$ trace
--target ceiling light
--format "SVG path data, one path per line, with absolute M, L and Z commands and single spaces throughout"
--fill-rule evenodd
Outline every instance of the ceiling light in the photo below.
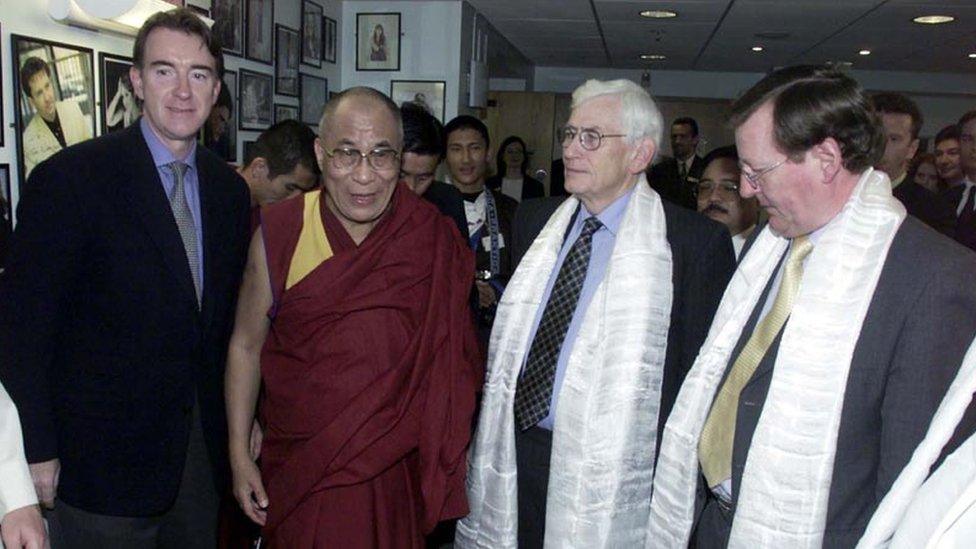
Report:
M 862 56 L 867 56 L 871 54 L 872 53 L 871 50 L 865 49 L 863 49 L 859 51 L 858 54 Z
M 931 25 L 948 23 L 955 20 L 955 16 L 941 15 L 926 15 L 924 16 L 920 16 L 913 18 L 913 22 L 920 24 L 929 24 Z
M 970 59 L 976 59 L 976 53 L 972 53 L 968 54 L 968 56 Z
M 665 19 L 677 17 L 677 12 L 669 10 L 644 10 L 638 13 L 642 17 L 656 19 Z
M 754 46 L 750 49 L 754 52 L 761 52 L 765 49 L 761 46 L 760 46 L 756 45 L 758 46 Z
M 662 60 L 666 59 L 666 55 L 654 54 L 641 54 L 640 57 L 641 60 Z

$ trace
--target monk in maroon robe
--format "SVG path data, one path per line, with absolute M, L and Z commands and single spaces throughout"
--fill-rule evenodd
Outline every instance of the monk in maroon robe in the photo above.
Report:
M 263 526 L 264 541 L 271 547 L 423 547 L 425 535 L 440 521 L 467 513 L 464 486 L 466 453 L 481 370 L 467 299 L 473 273 L 473 257 L 445 217 L 398 183 L 401 138 L 398 108 L 378 91 L 355 87 L 326 105 L 316 154 L 324 175 L 324 188 L 262 209 L 261 230 L 254 236 L 229 353 L 226 390 L 235 496 L 246 514 Z M 265 431 L 259 471 L 246 449 L 261 379 L 265 382 L 261 412 Z

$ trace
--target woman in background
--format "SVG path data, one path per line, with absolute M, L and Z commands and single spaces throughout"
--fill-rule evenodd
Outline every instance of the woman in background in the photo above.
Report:
M 496 174 L 487 180 L 486 185 L 491 189 L 499 190 L 504 194 L 518 201 L 545 196 L 543 183 L 525 174 L 528 167 L 528 158 L 526 144 L 519 136 L 509 136 L 501 143 L 496 156 Z

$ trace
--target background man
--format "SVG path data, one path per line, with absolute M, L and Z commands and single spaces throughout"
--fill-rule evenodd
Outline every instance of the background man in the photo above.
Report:
M 0 383 L 0 446 L 3 450 L 0 454 L 0 477 L 3 481 L 0 485 L 0 545 L 10 549 L 42 549 L 45 545 L 47 535 L 45 530 L 28 466 L 25 460 L 20 422 L 16 409 L 4 387 Z
M 26 185 L 6 270 L 0 279 L 0 377 L 20 410 L 24 430 L 26 453 L 41 502 L 55 508 L 51 517 L 52 538 L 62 547 L 214 547 L 218 487 L 226 478 L 226 442 L 221 380 L 234 300 L 246 251 L 248 197 L 245 183 L 221 160 L 197 144 L 197 136 L 220 90 L 221 52 L 208 27 L 190 10 L 176 9 L 151 16 L 136 36 L 130 77 L 143 105 L 143 118 L 128 128 L 64 150 L 37 168 Z
M 777 70 L 750 89 L 733 106 L 732 122 L 742 164 L 743 196 L 756 196 L 770 220 L 740 262 L 704 346 L 686 380 L 666 426 L 654 484 L 650 532 L 662 546 L 685 546 L 692 535 L 696 546 L 854 547 L 876 506 L 919 443 L 976 330 L 976 289 L 970 282 L 976 257 L 921 225 L 892 195 L 887 175 L 871 168 L 884 150 L 884 134 L 858 84 L 846 74 L 827 67 L 801 66 Z
M 697 148 L 699 141 L 699 128 L 695 119 L 688 117 L 682 117 L 674 120 L 671 126 L 670 137 L 673 158 L 667 158 L 650 168 L 649 177 L 652 187 L 665 199 L 690 209 L 696 209 L 695 191 L 703 168 L 702 158 L 697 155 Z
M 661 138 L 661 116 L 650 96 L 632 81 L 590 81 L 574 91 L 571 117 L 561 136 L 566 173 L 565 185 L 574 197 L 525 201 L 520 207 L 513 250 L 517 258 L 531 242 L 500 304 L 489 356 L 488 375 L 472 458 L 468 493 L 472 512 L 458 524 L 458 547 L 643 547 L 658 434 L 686 372 L 697 353 L 734 264 L 728 233 L 720 224 L 664 201 L 648 187 L 644 174 Z
M 915 216 L 931 227 L 951 237 L 954 231 L 955 219 L 948 204 L 936 194 L 910 180 L 906 180 L 908 166 L 917 151 L 919 142 L 918 136 L 922 125 L 922 116 L 916 104 L 906 96 L 896 93 L 881 93 L 873 96 L 872 101 L 875 112 L 879 115 L 883 127 L 886 140 L 883 155 L 874 167 L 885 172 L 891 180 L 894 197 L 904 205 L 909 215 Z
M 36 57 L 30 57 L 23 64 L 20 71 L 20 80 L 22 89 L 35 111 L 35 115 L 30 120 L 23 132 L 24 162 L 25 177 L 29 176 L 35 166 L 63 148 L 90 139 L 92 135 L 91 123 L 85 120 L 77 101 L 56 101 L 50 69 L 45 61 Z
M 445 128 L 447 154 L 446 161 L 454 186 L 462 193 L 470 246 L 475 252 L 476 287 L 478 303 L 481 310 L 478 316 L 479 339 L 486 346 L 494 317 L 495 306 L 512 272 L 511 253 L 511 226 L 518 204 L 515 200 L 485 186 L 490 155 L 488 129 L 479 119 L 466 115 L 461 115 L 448 122 Z
M 705 167 L 698 185 L 697 197 L 698 211 L 710 218 L 725 225 L 732 236 L 732 242 L 736 258 L 740 256 L 744 243 L 754 230 L 758 221 L 759 205 L 755 197 L 743 197 L 739 192 L 739 184 L 741 177 L 738 154 L 734 146 L 716 148 L 706 156 L 702 163 Z
M 481 374 L 468 303 L 474 259 L 447 219 L 398 182 L 402 136 L 398 108 L 389 98 L 370 88 L 351 88 L 326 104 L 315 149 L 324 180 L 323 188 L 262 209 L 262 229 L 253 236 L 227 365 L 227 404 L 235 497 L 247 515 L 264 526 L 265 541 L 276 547 L 419 547 L 438 521 L 465 515 L 465 453 Z M 261 379 L 264 383 L 262 411 L 265 432 L 260 474 L 247 448 Z
M 963 115 L 957 125 L 959 129 L 960 159 L 960 165 L 963 177 L 962 183 L 948 190 L 945 195 L 951 206 L 955 207 L 957 218 L 955 236 L 956 240 L 971 249 L 976 250 L 976 190 L 976 134 L 976 110 L 972 110 Z
M 960 157 L 959 128 L 955 123 L 940 130 L 934 140 L 934 152 L 938 176 L 945 185 L 946 189 L 950 190 L 962 184 L 964 177 L 961 170 Z

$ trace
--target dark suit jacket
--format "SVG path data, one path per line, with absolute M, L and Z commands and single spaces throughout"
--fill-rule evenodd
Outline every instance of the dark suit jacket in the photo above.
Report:
M 956 241 L 976 251 L 976 218 L 968 217 L 958 219 L 952 236 L 956 239 Z M 953 214 L 957 211 L 966 185 L 958 185 L 943 192 L 941 195 L 944 200 L 950 207 Z
M 672 273 L 673 296 L 663 381 L 661 409 L 659 416 L 658 442 L 680 386 L 692 365 L 705 338 L 726 286 L 734 270 L 735 261 L 730 235 L 724 226 L 705 217 L 663 201 L 667 232 L 666 237 L 671 247 L 673 268 Z M 513 230 L 513 261 L 516 266 L 557 207 L 565 199 L 554 197 L 523 202 L 519 207 Z
M 893 194 L 905 207 L 908 214 L 916 217 L 937 231 L 951 238 L 955 235 L 956 218 L 954 209 L 950 207 L 947 201 L 939 195 L 930 191 L 911 181 L 906 180 L 893 189 Z
M 976 287 L 972 283 L 972 273 L 976 271 L 976 256 L 909 216 L 896 234 L 870 304 L 859 339 L 855 347 L 846 388 L 828 504 L 824 547 L 850 548 L 856 544 L 876 508 L 926 432 L 931 419 L 976 332 Z M 752 438 L 766 399 L 782 331 L 741 393 L 736 421 L 732 461 L 733 511 L 738 502 L 743 472 Z M 708 500 L 695 533 L 696 548 L 726 547 L 731 526 L 700 481 L 699 501 Z M 737 357 L 756 325 L 762 303 L 769 295 L 771 283 L 747 324 L 732 356 Z M 953 438 L 959 442 L 972 433 L 976 425 L 970 412 Z M 945 455 L 958 445 L 954 443 L 946 447 Z
M 520 201 L 535 198 L 540 198 L 545 196 L 545 191 L 543 183 L 525 174 L 523 182 L 523 186 Z M 501 193 L 502 181 L 503 177 L 496 175 L 489 178 L 486 182 L 486 186 Z
M 562 196 L 568 196 L 569 193 L 565 190 L 565 166 L 562 158 L 559 158 L 552 161 L 551 166 L 550 175 L 549 196 L 555 197 Z
M 211 152 L 197 146 L 204 263 L 202 305 L 199 311 L 182 241 L 150 153 L 137 123 L 124 130 L 67 148 L 34 169 L 19 207 L 19 223 L 13 237 L 7 269 L 0 281 L 0 377 L 21 412 L 28 462 L 61 459 L 59 497 L 68 503 L 94 513 L 127 516 L 157 515 L 172 506 L 185 460 L 194 399 L 199 401 L 203 428 L 219 485 L 226 480 L 226 424 L 223 400 L 223 376 L 225 357 L 247 245 L 250 198 L 243 180 Z
M 681 180 L 677 159 L 669 157 L 654 165 L 648 169 L 648 179 L 652 188 L 660 194 L 663 199 L 692 210 L 697 210 L 696 187 L 704 169 L 703 159 L 695 154 L 686 180 Z
M 434 181 L 423 195 L 423 198 L 434 204 L 443 215 L 450 217 L 458 228 L 462 237 L 467 241 L 469 237 L 467 223 L 463 203 L 463 199 L 456 187 L 442 182 Z

